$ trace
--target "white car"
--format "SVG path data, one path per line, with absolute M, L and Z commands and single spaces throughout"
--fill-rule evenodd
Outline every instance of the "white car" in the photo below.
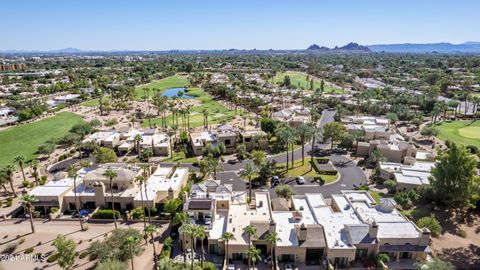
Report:
M 297 182 L 297 184 L 301 185 L 305 184 L 305 180 L 303 176 L 298 176 L 296 180 Z
M 235 270 L 235 264 L 229 264 L 227 269 L 230 270 Z

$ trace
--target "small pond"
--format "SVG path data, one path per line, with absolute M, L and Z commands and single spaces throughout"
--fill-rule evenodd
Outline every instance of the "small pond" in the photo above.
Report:
M 183 94 L 181 97 L 182 98 L 188 98 L 186 99 L 195 98 L 195 96 L 191 96 L 185 93 L 185 88 L 183 87 L 179 87 L 181 88 L 170 88 L 165 90 L 162 95 L 168 97 L 178 97 L 180 98 L 178 95 L 178 93 L 182 92 Z

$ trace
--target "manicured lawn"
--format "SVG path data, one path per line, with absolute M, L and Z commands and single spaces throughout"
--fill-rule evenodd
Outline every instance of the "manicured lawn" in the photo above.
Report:
M 95 107 L 99 105 L 99 99 L 97 98 L 89 100 L 88 100 L 81 103 L 80 104 L 80 105 L 90 107 Z
M 310 89 L 310 82 L 306 80 L 307 74 L 302 72 L 288 71 L 286 72 L 278 72 L 272 80 L 276 83 L 283 83 L 285 77 L 287 74 L 290 78 L 291 85 L 298 87 L 298 84 L 299 85 L 305 89 Z M 325 93 L 330 93 L 334 92 L 337 93 L 341 93 L 344 91 L 341 89 L 334 89 L 327 83 L 324 84 Z M 314 83 L 313 88 L 316 89 L 320 88 L 321 82 L 321 80 L 314 80 Z
M 195 99 L 200 101 L 202 103 L 200 105 L 192 107 L 190 115 L 190 127 L 199 127 L 203 125 L 203 120 L 204 118 L 202 112 L 205 107 L 209 113 L 208 124 L 217 124 L 223 121 L 227 121 L 232 120 L 235 116 L 235 111 L 227 109 L 224 105 L 217 101 L 211 96 L 203 91 L 202 89 L 196 88 L 187 88 L 186 94 L 197 97 Z M 156 118 L 151 120 L 152 124 L 161 125 L 161 118 Z M 172 126 L 172 117 L 170 114 L 167 118 L 167 125 Z M 144 120 L 143 126 L 148 127 L 148 120 Z M 237 112 L 237 115 L 241 115 L 240 108 Z M 178 123 L 181 127 L 181 119 L 179 119 Z
M 73 113 L 63 112 L 57 114 L 57 115 L 37 122 L 9 128 L 0 132 L 0 147 L 1 151 L 0 160 L 0 166 L 4 166 L 11 163 L 16 155 L 23 155 L 29 160 L 35 157 L 35 153 L 40 145 L 52 138 L 60 138 L 67 135 L 72 126 L 83 121 L 81 117 Z
M 198 161 L 196 157 L 185 157 L 185 156 L 184 152 L 173 152 L 173 157 L 170 157 L 162 161 L 162 162 L 166 162 L 177 163 L 177 162 L 184 163 L 193 163 Z
M 156 81 L 154 81 L 145 85 L 139 86 L 135 88 L 135 93 L 137 101 L 138 100 L 143 100 L 145 96 L 144 88 L 149 88 L 151 91 L 146 95 L 150 97 L 155 94 L 155 90 L 154 92 L 153 89 L 157 89 L 161 91 L 163 91 L 167 89 L 172 88 L 184 87 L 188 85 L 189 83 L 188 79 L 177 76 L 172 76 Z
M 439 129 L 440 133 L 438 136 L 441 140 L 449 140 L 455 143 L 466 145 L 474 145 L 480 148 L 480 121 L 455 121 L 451 122 L 443 122 L 436 127 Z
M 325 181 L 325 183 L 330 183 L 336 180 L 339 176 L 338 174 L 336 175 L 329 175 L 317 174 L 315 170 L 311 167 L 310 161 L 310 157 L 305 157 L 305 162 L 303 166 L 301 160 L 295 160 L 294 165 L 293 169 L 290 162 L 289 165 L 289 170 L 287 174 L 286 169 L 286 165 L 285 163 L 277 165 L 277 169 L 284 172 L 284 176 L 295 177 L 299 176 L 310 177 L 316 177 L 321 176 Z
M 387 195 L 387 194 L 376 191 L 369 191 L 369 192 L 372 197 L 376 202 L 378 204 L 380 204 L 380 199 L 387 197 L 392 197 Z

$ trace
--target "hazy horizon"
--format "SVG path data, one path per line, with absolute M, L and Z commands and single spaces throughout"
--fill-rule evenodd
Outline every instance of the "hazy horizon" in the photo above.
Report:
M 362 45 L 407 43 L 431 43 L 446 42 L 454 44 L 480 40 L 480 29 L 473 25 L 480 25 L 480 17 L 476 14 L 480 7 L 480 1 L 468 0 L 459 1 L 427 0 L 382 1 L 378 0 L 358 1 L 353 0 L 335 1 L 330 0 L 320 1 L 307 0 L 301 1 L 219 1 L 152 1 L 144 0 L 135 2 L 106 0 L 101 2 L 90 0 L 75 2 L 55 0 L 46 1 L 21 0 L 4 3 L 5 11 L 3 21 L 14 22 L 0 29 L 0 35 L 7 38 L 0 46 L 0 50 L 32 50 L 43 51 L 76 48 L 87 51 L 135 50 L 139 51 L 192 50 L 257 49 L 304 49 L 313 44 L 330 47 L 341 46 L 353 41 Z

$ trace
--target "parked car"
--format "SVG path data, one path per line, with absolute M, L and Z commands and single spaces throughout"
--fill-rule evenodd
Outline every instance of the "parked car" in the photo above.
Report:
M 305 184 L 305 180 L 303 176 L 299 176 L 296 178 L 297 184 L 301 185 Z
M 331 151 L 336 154 L 342 154 L 340 155 L 347 154 L 347 151 L 344 149 L 340 148 L 336 148 Z
M 238 163 L 239 162 L 238 159 L 231 159 L 226 162 L 229 164 L 233 164 L 231 165 Z
M 255 188 L 260 187 L 260 183 L 257 181 L 252 181 L 252 188 Z M 246 187 L 248 188 L 250 184 L 249 182 L 246 182 Z
M 235 264 L 229 264 L 227 269 L 230 270 L 235 270 L 236 268 L 235 269 Z
M 272 186 L 276 186 L 276 185 L 280 184 L 280 180 L 279 176 L 275 175 L 274 177 L 273 175 L 271 182 Z

